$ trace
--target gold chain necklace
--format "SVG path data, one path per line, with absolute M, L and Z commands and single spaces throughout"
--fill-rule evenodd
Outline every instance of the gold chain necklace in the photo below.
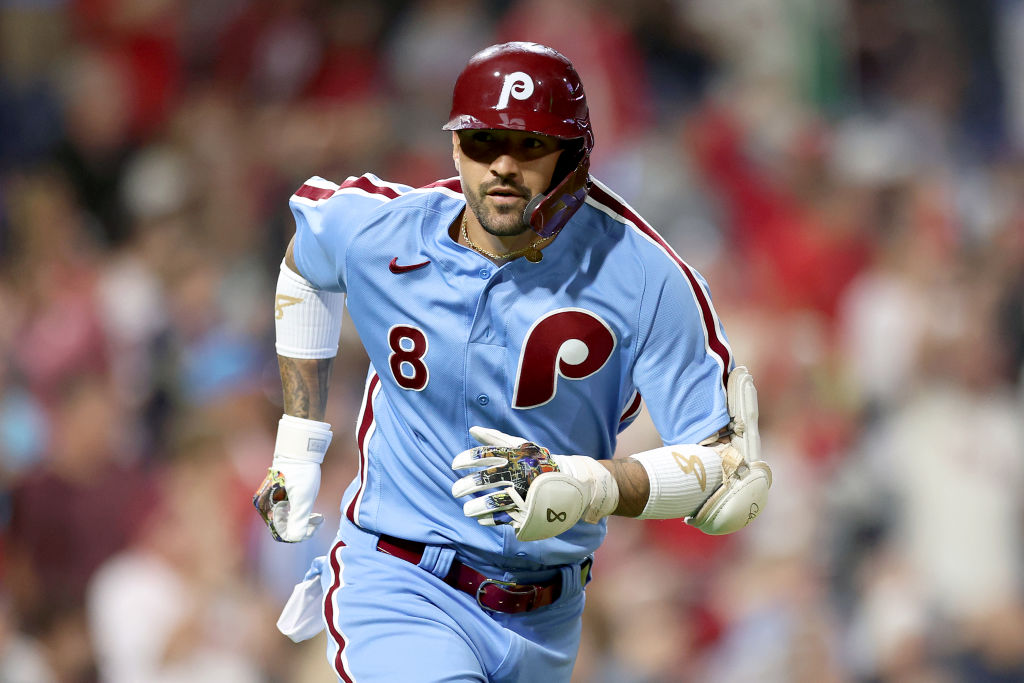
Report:
M 467 227 L 467 216 L 464 212 L 461 224 L 461 235 L 469 247 L 488 258 L 494 260 L 510 260 L 524 255 L 529 262 L 536 263 L 542 260 L 543 256 L 540 248 L 542 244 L 550 241 L 551 237 L 542 237 L 536 240 L 526 247 L 508 252 L 504 254 L 498 254 L 487 250 L 479 246 L 469 237 Z

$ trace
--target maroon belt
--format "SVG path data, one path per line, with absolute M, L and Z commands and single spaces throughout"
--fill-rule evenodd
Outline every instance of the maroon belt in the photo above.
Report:
M 562 585 L 560 576 L 548 581 L 534 584 L 522 584 L 491 579 L 455 559 L 442 581 L 474 597 L 481 607 L 488 610 L 505 613 L 518 613 L 531 611 L 550 604 L 557 600 L 561 593 Z M 377 550 L 418 565 L 427 546 L 422 543 L 381 535 L 376 546 Z M 589 558 L 581 573 L 585 582 L 590 562 Z

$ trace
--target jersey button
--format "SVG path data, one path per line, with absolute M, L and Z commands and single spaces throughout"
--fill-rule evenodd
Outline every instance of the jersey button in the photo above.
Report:
M 489 397 L 485 394 L 478 395 L 476 400 L 480 405 L 485 406 L 489 404 Z
M 488 279 L 491 275 L 491 271 L 485 268 L 482 268 L 479 272 L 479 277 L 482 279 Z

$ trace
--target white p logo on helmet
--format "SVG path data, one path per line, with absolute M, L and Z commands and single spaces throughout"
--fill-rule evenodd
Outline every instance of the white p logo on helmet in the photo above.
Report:
M 500 97 L 496 109 L 504 109 L 508 104 L 510 95 L 518 100 L 524 100 L 530 97 L 534 91 L 534 82 L 531 76 L 521 71 L 517 71 L 506 75 L 504 81 Z

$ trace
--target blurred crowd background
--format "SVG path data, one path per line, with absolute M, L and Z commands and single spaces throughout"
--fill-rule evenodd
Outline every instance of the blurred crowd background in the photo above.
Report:
M 757 524 L 730 538 L 704 537 L 679 523 L 613 519 L 588 592 L 584 637 L 574 681 L 581 683 L 659 683 L 697 681 L 1024 681 L 1024 448 L 1021 377 L 1024 354 L 1024 0 L 135 0 L 2 0 L 0 9 L 0 680 L 7 682 L 309 682 L 330 680 L 321 639 L 295 646 L 273 629 L 277 612 L 325 538 L 295 547 L 273 542 L 249 502 L 271 456 L 281 397 L 273 347 L 272 300 L 278 265 L 293 228 L 286 199 L 311 174 L 339 180 L 366 172 L 415 186 L 453 175 L 446 121 L 454 78 L 472 53 L 490 43 L 521 38 L 551 44 L 573 60 L 587 87 L 596 135 L 593 171 L 650 220 L 708 281 L 737 359 L 751 368 L 759 386 L 764 450 L 776 474 L 770 504 Z M 367 360 L 348 324 L 334 371 L 328 417 L 336 430 L 318 505 L 336 525 L 339 493 L 357 470 L 352 431 Z M 643 417 L 622 437 L 623 454 L 659 445 Z

